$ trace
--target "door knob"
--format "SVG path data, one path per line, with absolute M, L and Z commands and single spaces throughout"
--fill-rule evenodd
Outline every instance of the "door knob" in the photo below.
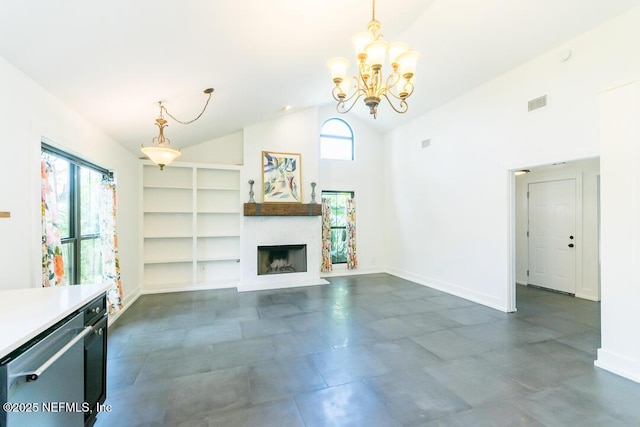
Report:
M 572 248 L 575 246 L 573 245 L 575 244 L 571 243 L 567 245 L 569 246 L 568 247 Z

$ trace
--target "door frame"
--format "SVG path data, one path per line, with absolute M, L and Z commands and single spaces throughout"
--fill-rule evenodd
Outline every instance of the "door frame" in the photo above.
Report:
M 584 269 L 583 250 L 583 245 L 585 234 L 583 226 L 584 214 L 584 177 L 588 175 L 599 182 L 600 172 L 585 171 L 579 173 L 566 171 L 565 173 L 560 172 L 541 175 L 537 178 L 532 178 L 530 182 L 544 182 L 572 178 L 576 178 L 576 236 L 580 236 L 580 244 L 576 253 L 576 296 L 590 300 L 599 301 L 601 296 L 600 279 L 600 213 L 599 185 L 596 189 L 597 216 L 596 221 L 597 233 L 598 272 L 597 279 L 598 283 L 597 298 L 592 298 L 582 294 L 584 280 L 583 273 Z M 516 206 L 518 202 L 518 196 L 516 192 L 516 178 L 514 172 L 525 169 L 533 170 L 555 165 L 599 159 L 598 155 L 597 157 L 569 160 L 559 163 L 519 167 L 507 170 L 508 194 L 508 255 L 507 265 L 508 285 L 506 291 L 506 300 L 507 312 L 517 312 L 516 300 L 517 270 L 516 262 L 517 258 L 516 241 L 517 230 L 516 213 Z

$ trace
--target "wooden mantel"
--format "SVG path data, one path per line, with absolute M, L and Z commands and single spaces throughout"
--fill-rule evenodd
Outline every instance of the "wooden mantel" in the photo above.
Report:
M 10 218 L 10 212 L 8 212 L 0 211 L 0 218 Z
M 244 203 L 244 216 L 321 216 L 321 205 L 316 203 L 312 204 L 292 203 Z

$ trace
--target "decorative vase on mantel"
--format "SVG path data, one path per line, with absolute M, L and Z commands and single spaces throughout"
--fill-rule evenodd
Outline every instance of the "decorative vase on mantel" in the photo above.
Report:
M 249 196 L 249 200 L 248 203 L 256 203 L 254 199 L 254 195 L 253 186 L 255 182 L 252 178 L 248 182 L 250 186 Z

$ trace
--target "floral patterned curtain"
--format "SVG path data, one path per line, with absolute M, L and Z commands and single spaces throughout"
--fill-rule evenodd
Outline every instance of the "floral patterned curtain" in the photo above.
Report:
M 57 202 L 58 194 L 55 177 L 55 173 L 52 166 L 48 160 L 41 159 L 41 204 L 42 226 L 42 286 L 46 287 L 66 285 L 67 281 L 64 275 L 64 267 L 60 234 L 60 227 L 58 215 Z
M 331 247 L 331 209 L 329 203 L 329 199 L 323 197 L 322 202 L 322 245 L 321 272 L 332 272 Z
M 103 283 L 111 285 L 107 292 L 107 302 L 109 313 L 117 312 L 122 309 L 122 286 L 120 274 L 116 224 L 116 186 L 113 178 L 109 176 L 105 175 L 102 181 L 102 191 L 101 198 L 102 206 L 100 210 L 100 223 L 102 250 L 102 267 Z
M 347 269 L 356 269 L 358 265 L 357 256 L 356 236 L 355 211 L 355 203 L 353 199 L 349 199 L 347 202 L 347 224 L 346 228 L 347 232 Z

